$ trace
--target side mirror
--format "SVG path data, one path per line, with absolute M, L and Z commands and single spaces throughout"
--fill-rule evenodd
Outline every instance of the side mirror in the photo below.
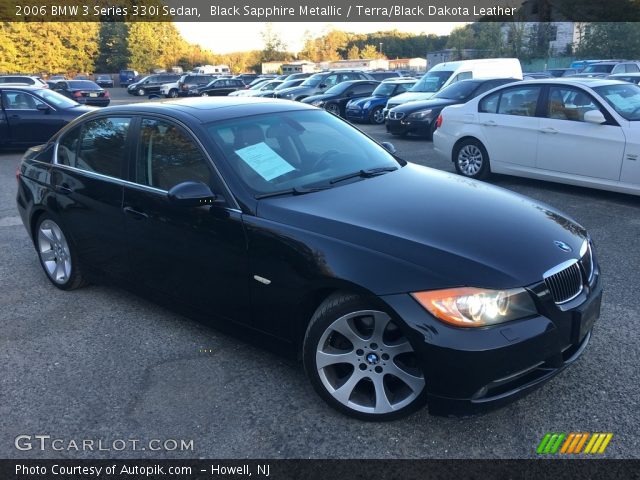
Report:
M 201 182 L 188 181 L 176 185 L 169 190 L 167 195 L 169 200 L 173 205 L 181 207 L 196 207 L 206 205 L 212 205 L 216 199 L 216 196 L 207 185 Z
M 602 124 L 606 122 L 606 119 L 600 110 L 595 109 L 585 112 L 584 117 L 583 117 L 585 122 L 596 124 Z
M 40 111 L 46 113 L 47 113 L 50 111 L 50 107 L 48 105 L 41 103 L 39 103 L 36 108 Z
M 384 149 L 388 151 L 390 154 L 395 155 L 396 151 L 396 149 L 394 145 L 392 143 L 388 142 L 382 142 L 381 145 Z
M 326 84 L 322 83 L 320 85 L 319 83 L 319 87 L 320 89 L 324 89 L 328 86 Z
M 351 91 L 347 91 L 349 92 L 346 92 L 346 97 L 351 97 L 355 94 Z

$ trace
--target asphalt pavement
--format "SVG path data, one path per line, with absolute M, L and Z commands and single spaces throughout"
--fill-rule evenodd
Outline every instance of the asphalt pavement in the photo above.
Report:
M 324 404 L 306 380 L 302 367 L 113 286 L 95 285 L 73 292 L 59 291 L 47 281 L 15 207 L 16 171 L 21 153 L 0 153 L 0 458 L 486 458 L 531 458 L 546 432 L 611 432 L 614 436 L 604 456 L 611 458 L 639 458 L 640 312 L 637 293 L 640 289 L 640 198 L 595 190 L 496 175 L 489 182 L 559 207 L 586 227 L 594 238 L 605 289 L 601 318 L 595 326 L 591 343 L 579 362 L 527 397 L 491 413 L 464 418 L 431 417 L 425 409 L 405 419 L 388 423 L 369 423 L 347 418 Z M 387 134 L 381 126 L 362 126 L 363 130 L 379 141 L 393 141 L 402 159 L 453 172 L 451 163 L 435 157 L 431 143 L 419 138 L 398 139 Z M 122 90 L 113 89 L 114 104 L 131 101 Z M 50 436 L 43 451 L 35 435 Z M 93 440 L 94 449 L 81 448 L 83 440 Z M 176 440 L 165 445 L 168 449 L 151 449 L 168 440 Z M 127 440 L 127 448 L 120 450 L 117 440 Z M 97 450 L 97 440 L 110 450 Z

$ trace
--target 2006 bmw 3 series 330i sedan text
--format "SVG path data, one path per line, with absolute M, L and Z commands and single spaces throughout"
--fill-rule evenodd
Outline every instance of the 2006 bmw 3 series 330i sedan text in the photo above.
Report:
M 591 239 L 583 227 L 553 208 L 481 182 L 411 164 L 393 156 L 390 145 L 380 145 L 334 115 L 304 104 L 277 100 L 236 98 L 199 99 L 110 107 L 80 117 L 42 146 L 27 151 L 18 172 L 18 207 L 48 279 L 63 291 L 78 288 L 89 279 L 108 277 L 155 294 L 234 330 L 300 356 L 316 392 L 336 409 L 361 419 L 386 420 L 403 416 L 427 403 L 433 413 L 463 413 L 506 402 L 526 393 L 574 362 L 585 349 L 600 311 L 601 284 Z

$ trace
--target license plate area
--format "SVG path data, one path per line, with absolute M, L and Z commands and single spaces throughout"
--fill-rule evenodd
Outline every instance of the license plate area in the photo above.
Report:
M 92 97 L 98 97 L 98 94 L 96 93 L 90 93 L 89 96 Z
M 574 341 L 582 341 L 585 336 L 592 328 L 596 320 L 599 318 L 601 309 L 602 291 L 597 296 L 574 312 Z

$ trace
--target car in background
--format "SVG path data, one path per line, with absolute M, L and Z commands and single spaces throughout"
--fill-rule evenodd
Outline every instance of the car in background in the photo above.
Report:
M 640 73 L 640 61 L 624 61 L 619 63 L 612 69 L 611 74 L 634 73 Z
M 287 80 L 283 81 L 280 85 L 276 86 L 274 90 L 271 90 L 256 94 L 255 97 L 265 97 L 269 98 L 274 97 L 280 90 L 297 86 L 301 84 L 304 80 L 304 78 L 297 78 L 299 79 Z
M 323 94 L 311 96 L 304 98 L 301 102 L 322 108 L 335 115 L 344 117 L 347 103 L 354 99 L 365 97 L 369 97 L 381 82 L 370 80 L 350 80 L 338 84 L 327 90 Z
M 337 70 L 335 71 L 328 71 L 314 74 L 309 77 L 299 86 L 281 90 L 278 94 L 278 98 L 299 101 L 309 96 L 322 94 L 334 86 L 343 82 L 353 80 L 374 80 L 369 74 L 359 70 Z
M 85 80 L 67 80 L 57 82 L 52 89 L 57 92 L 80 103 L 92 106 L 105 107 L 109 105 L 110 101 L 110 97 L 109 92 L 101 87 L 93 81 Z
M 143 96 L 151 94 L 159 94 L 161 88 L 163 84 L 172 83 L 177 82 L 182 76 L 175 74 L 165 73 L 163 74 L 156 74 L 147 76 L 134 83 L 130 84 L 127 88 L 127 93 L 132 95 Z
M 552 77 L 558 78 L 561 77 L 571 76 L 576 74 L 579 73 L 577 69 L 573 68 L 552 68 L 544 71 L 543 73 L 547 73 L 548 74 Z
M 431 140 L 436 127 L 436 120 L 443 109 L 450 105 L 463 104 L 470 100 L 499 86 L 519 81 L 519 79 L 495 78 L 491 79 L 464 80 L 450 85 L 439 92 L 429 100 L 409 102 L 390 109 L 385 120 L 386 131 L 394 135 L 404 136 L 411 133 L 424 136 Z
M 96 75 L 95 83 L 104 88 L 110 88 L 114 87 L 114 82 L 111 76 L 106 74 L 98 74 L 100 75 Z
M 189 90 L 199 86 L 203 86 L 220 77 L 219 75 L 205 74 L 186 74 L 179 77 L 178 81 L 164 84 L 160 87 L 159 94 L 167 98 L 174 98 L 188 96 Z
M 544 72 L 526 72 L 528 73 L 523 73 L 523 79 L 526 80 L 543 79 L 550 78 L 554 78 L 550 73 Z
M 238 74 L 231 78 L 239 79 L 246 85 L 250 84 L 251 82 L 257 78 L 258 78 L 258 74 L 252 73 L 246 73 L 242 74 Z
M 55 82 L 67 80 L 67 77 L 64 75 L 60 75 L 53 75 L 48 77 L 47 80 L 50 82 Z
M 240 90 L 244 88 L 244 84 L 240 79 L 228 78 L 218 78 L 206 85 L 195 87 L 189 90 L 189 96 L 201 96 L 205 97 L 210 96 L 226 96 L 233 92 Z
M 523 73 L 519 60 L 515 58 L 488 58 L 486 59 L 479 59 L 445 62 L 436 65 L 429 70 L 409 91 L 393 97 L 388 102 L 384 112 L 386 117 L 388 110 L 403 103 L 429 99 L 442 89 L 461 80 L 483 78 L 512 78 L 523 79 Z
M 345 116 L 349 121 L 366 122 L 379 125 L 384 123 L 384 115 L 383 110 L 389 98 L 407 91 L 417 82 L 417 79 L 408 79 L 404 77 L 398 79 L 387 79 L 377 86 L 370 96 L 362 98 L 353 99 L 347 103 L 345 111 Z
M 632 83 L 636 84 L 640 84 L 640 73 L 622 73 L 618 74 L 608 75 L 606 78 L 612 80 L 618 80 Z
M 510 191 L 401 160 L 351 125 L 324 111 L 299 103 L 236 97 L 115 106 L 74 121 L 42 147 L 27 151 L 17 170 L 17 208 L 45 277 L 55 288 L 69 292 L 101 277 L 160 299 L 168 306 L 185 306 L 195 317 L 247 336 L 301 361 L 311 384 L 321 398 L 342 413 L 365 420 L 390 420 L 408 415 L 428 403 L 430 412 L 472 412 L 516 400 L 576 362 L 592 338 L 599 315 L 603 288 L 598 263 L 588 231 L 556 209 Z M 266 395 L 287 380 L 271 377 L 261 384 Z M 241 368 L 263 368 L 260 354 L 249 360 L 256 365 Z M 241 366 L 230 362 L 224 366 L 232 376 Z M 308 399 L 290 399 L 296 406 L 307 405 Z M 213 335 L 198 328 L 203 339 Z
M 445 108 L 438 119 L 438 127 L 434 134 L 434 150 L 443 157 L 452 161 L 458 173 L 469 178 L 485 178 L 491 172 L 640 195 L 640 86 L 614 80 L 566 77 L 566 79 L 527 81 L 501 87 L 466 103 Z
M 395 79 L 399 78 L 403 76 L 399 71 L 391 70 L 384 70 L 382 71 L 368 71 L 367 73 L 374 79 L 381 82 L 387 79 Z
M 121 87 L 127 87 L 136 81 L 139 75 L 137 71 L 128 69 L 124 69 L 119 71 L 119 82 Z
M 303 79 L 304 80 L 314 74 L 312 73 L 296 72 L 298 73 L 293 73 L 288 75 L 285 79 L 285 81 L 295 80 L 299 79 Z
M 270 80 L 257 84 L 256 88 L 246 89 L 239 89 L 235 91 L 230 93 L 229 95 L 234 96 L 258 96 L 264 94 L 272 95 L 275 89 L 279 86 L 284 83 L 284 80 L 279 80 Z
M 92 80 L 89 75 L 83 74 L 79 74 L 73 77 L 74 80 Z
M 620 62 L 618 61 L 602 61 L 604 62 L 593 63 L 586 66 L 581 72 L 574 75 L 571 77 L 580 78 L 604 78 L 609 75 Z
M 18 85 L 0 84 L 0 148 L 23 148 L 44 143 L 60 129 L 75 118 L 94 109 L 83 105 L 47 88 Z
M 5 84 L 18 84 L 34 86 L 42 88 L 48 88 L 49 86 L 46 82 L 39 77 L 35 76 L 23 75 L 0 75 L 0 85 Z

